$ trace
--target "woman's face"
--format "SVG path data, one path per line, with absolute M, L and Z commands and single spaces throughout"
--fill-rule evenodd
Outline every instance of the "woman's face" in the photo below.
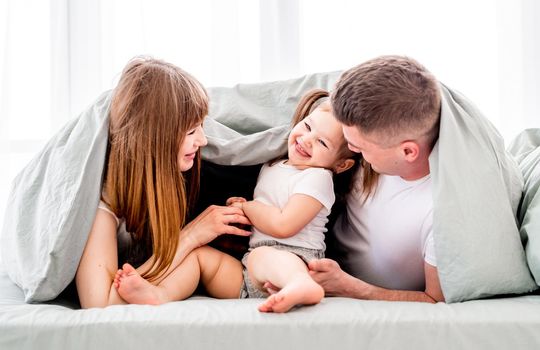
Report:
M 207 144 L 207 140 L 205 136 L 202 124 L 188 131 L 185 136 L 183 142 L 180 147 L 178 155 L 178 165 L 182 173 L 192 168 L 194 163 L 194 159 L 199 148 L 203 147 Z

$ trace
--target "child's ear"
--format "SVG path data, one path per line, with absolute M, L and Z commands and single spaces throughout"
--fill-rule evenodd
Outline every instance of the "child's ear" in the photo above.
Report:
M 334 165 L 334 173 L 339 174 L 349 169 L 355 164 L 355 160 L 349 158 L 339 161 L 338 163 L 335 167 Z

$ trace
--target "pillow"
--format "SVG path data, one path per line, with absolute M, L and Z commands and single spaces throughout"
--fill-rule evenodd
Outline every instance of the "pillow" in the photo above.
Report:
M 9 276 L 23 291 L 26 302 L 38 302 L 54 299 L 73 279 L 93 222 L 99 201 L 101 191 L 102 177 L 108 137 L 108 112 L 110 101 L 110 92 L 106 92 L 92 105 L 76 119 L 71 121 L 55 135 L 18 175 L 14 180 L 9 198 L 3 227 L 0 235 L 2 262 Z
M 524 131 L 515 138 L 509 146 L 509 150 L 515 157 L 523 174 L 524 182 L 523 196 L 518 213 L 518 217 L 520 225 L 520 232 L 522 240 L 525 244 L 525 251 L 528 264 L 537 285 L 540 285 L 540 129 L 529 129 Z

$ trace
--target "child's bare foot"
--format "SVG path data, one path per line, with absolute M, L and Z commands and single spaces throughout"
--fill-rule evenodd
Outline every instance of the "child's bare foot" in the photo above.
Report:
M 308 276 L 302 276 L 287 285 L 278 292 L 269 296 L 264 303 L 259 306 L 259 311 L 264 312 L 270 312 L 283 313 L 288 311 L 296 305 L 310 305 L 319 303 L 324 296 L 324 289 L 312 279 Z
M 164 297 L 160 291 L 159 288 L 149 282 L 142 277 L 140 275 L 131 265 L 127 263 L 123 265 L 122 269 L 117 272 L 114 280 L 114 284 L 117 289 L 120 296 L 127 302 L 133 304 L 145 304 L 158 305 L 168 301 Z

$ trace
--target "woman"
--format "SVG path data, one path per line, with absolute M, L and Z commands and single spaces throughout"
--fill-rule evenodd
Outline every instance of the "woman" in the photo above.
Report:
M 76 284 L 81 306 L 85 308 L 125 303 L 112 283 L 118 269 L 119 251 L 122 260 L 138 266 L 138 272 L 148 281 L 155 284 L 164 282 L 172 271 L 196 248 L 204 245 L 223 233 L 246 235 L 250 233 L 229 224 L 250 224 L 240 208 L 211 206 L 190 223 L 186 223 L 186 217 L 195 200 L 198 191 L 200 163 L 200 148 L 207 143 L 202 127 L 202 122 L 208 112 L 208 97 L 202 85 L 190 75 L 174 65 L 151 58 L 135 58 L 127 64 L 113 93 L 110 111 L 110 136 L 102 198 L 76 274 Z M 204 252 L 212 254 L 222 254 L 234 264 L 239 262 L 227 255 L 205 247 Z

